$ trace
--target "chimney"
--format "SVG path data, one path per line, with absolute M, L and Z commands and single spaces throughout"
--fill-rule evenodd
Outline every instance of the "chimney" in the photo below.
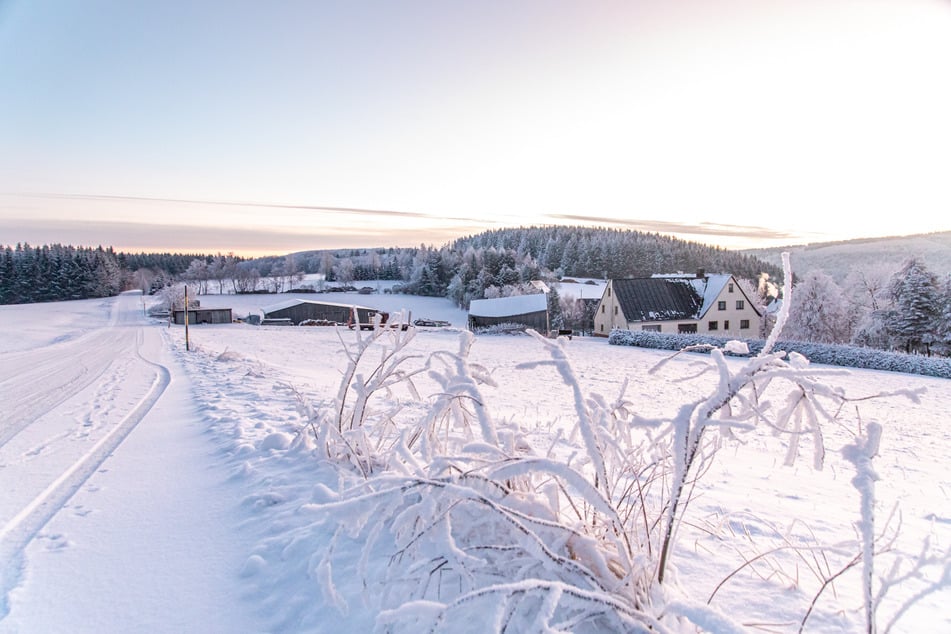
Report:
M 703 268 L 698 268 L 696 272 L 696 278 L 701 279 L 705 278 L 705 269 Z

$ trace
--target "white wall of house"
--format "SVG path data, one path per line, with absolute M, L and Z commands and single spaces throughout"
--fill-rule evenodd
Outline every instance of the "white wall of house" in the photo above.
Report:
M 594 332 L 595 336 L 608 336 L 613 328 L 628 329 L 628 323 L 625 317 L 621 311 L 613 289 L 613 279 L 606 286 L 602 295 L 601 301 L 597 309 L 594 319 Z
M 755 338 L 759 336 L 759 328 L 761 316 L 757 313 L 751 302 L 735 279 L 731 280 L 721 291 L 714 302 L 712 302 L 707 311 L 698 321 L 698 332 L 714 335 L 744 338 Z
M 688 327 L 697 325 L 696 320 L 682 320 L 680 321 L 646 322 L 630 322 L 627 326 L 629 330 L 638 330 L 660 332 L 666 334 L 680 334 L 682 325 Z

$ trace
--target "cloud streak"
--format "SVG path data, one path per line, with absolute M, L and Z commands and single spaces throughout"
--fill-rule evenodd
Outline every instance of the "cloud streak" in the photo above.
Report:
M 553 214 L 548 216 L 553 219 L 571 221 L 586 224 L 602 224 L 619 225 L 640 231 L 651 232 L 671 233 L 685 235 L 728 237 L 751 239 L 795 239 L 795 235 L 787 232 L 772 230 L 764 227 L 709 223 L 687 223 L 638 219 L 630 220 L 606 217 L 566 214 Z
M 229 201 L 139 196 L 67 193 L 67 194 L 33 193 L 29 194 L 16 194 L 24 197 L 85 200 L 149 202 L 182 204 L 274 209 L 283 209 L 342 213 L 360 216 L 393 217 L 407 219 L 438 219 L 486 225 L 493 224 L 476 218 L 447 216 L 420 212 L 306 204 L 286 203 L 268 203 L 256 201 Z
M 69 201 L 74 204 L 94 202 L 222 207 L 222 213 L 177 214 L 178 218 L 153 210 L 146 222 L 124 220 L 136 214 L 122 212 L 119 218 L 95 218 L 87 209 L 64 211 L 65 219 L 36 218 L 29 205 L 15 211 L 8 204 L 5 214 L 0 214 L 0 234 L 7 241 L 27 241 L 34 244 L 64 242 L 87 245 L 107 244 L 123 250 L 273 253 L 319 249 L 400 246 L 449 243 L 461 237 L 504 226 L 569 224 L 611 226 L 648 232 L 671 234 L 680 238 L 716 243 L 734 243 L 732 249 L 743 243 L 794 242 L 802 236 L 766 227 L 703 222 L 691 223 L 668 220 L 626 219 L 604 215 L 550 214 L 531 219 L 516 216 L 483 218 L 438 215 L 413 211 L 323 205 L 75 193 L 16 193 L 0 192 L 0 196 Z M 275 217 L 279 210 L 297 210 L 314 213 L 314 221 L 304 221 L 299 217 L 282 226 L 277 218 L 263 226 L 251 227 L 224 220 L 220 223 L 213 221 L 212 216 L 228 217 L 225 208 L 272 211 Z
M 13 242 L 26 242 L 33 244 L 67 243 L 80 246 L 111 246 L 120 251 L 135 252 L 175 252 L 198 253 L 231 252 L 247 255 L 276 255 L 309 250 L 369 247 L 368 239 L 376 246 L 402 246 L 421 243 L 442 244 L 458 238 L 459 231 L 456 227 L 422 232 L 417 229 L 402 229 L 382 228 L 378 230 L 334 229 L 319 228 L 309 232 L 284 231 L 277 229 L 252 229 L 199 225 L 174 225 L 131 222 L 68 220 L 39 220 L 20 218 L 6 219 L 0 218 L 0 244 L 6 244 L 5 236 L 16 236 Z

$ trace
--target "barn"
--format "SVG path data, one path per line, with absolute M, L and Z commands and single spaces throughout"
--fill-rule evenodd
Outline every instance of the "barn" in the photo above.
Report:
M 361 328 L 371 328 L 375 318 L 379 313 L 385 323 L 387 313 L 368 307 L 300 299 L 291 299 L 262 309 L 265 319 L 289 319 L 295 326 L 306 320 L 323 320 L 343 324 L 351 324 L 353 320 L 353 309 L 357 311 Z
M 233 319 L 231 308 L 190 308 L 188 311 L 188 324 L 219 324 L 232 323 Z M 173 320 L 175 324 L 184 325 L 185 321 L 185 310 L 178 309 L 173 312 Z
M 470 305 L 468 322 L 470 329 L 484 328 L 501 324 L 519 324 L 542 333 L 547 333 L 549 329 L 549 321 L 547 295 L 543 293 L 491 299 L 473 300 Z

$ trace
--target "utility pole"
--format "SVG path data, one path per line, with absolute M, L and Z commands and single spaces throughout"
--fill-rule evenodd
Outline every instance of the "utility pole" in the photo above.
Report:
M 186 351 L 190 351 L 189 340 L 189 325 L 188 294 L 187 285 L 184 285 L 184 315 L 185 335 L 185 339 Z

